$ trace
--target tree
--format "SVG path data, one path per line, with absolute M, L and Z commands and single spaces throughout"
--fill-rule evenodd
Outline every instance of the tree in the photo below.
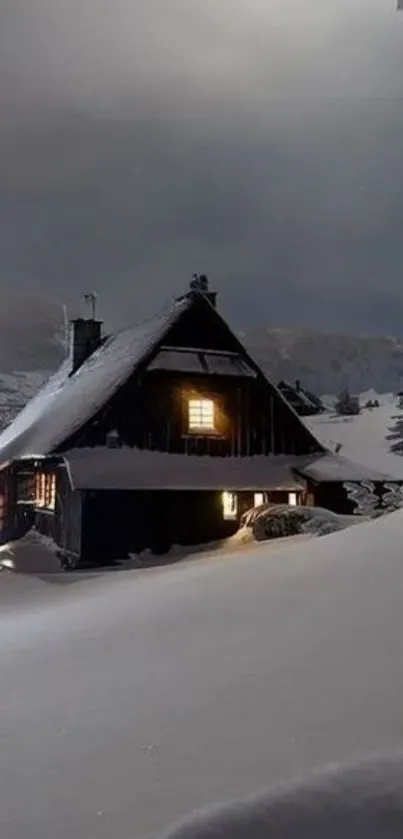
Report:
M 364 481 L 360 482 L 345 482 L 343 486 L 346 492 L 348 499 L 355 505 L 353 511 L 353 515 L 372 516 L 375 511 L 379 506 L 379 500 L 376 494 L 375 484 L 371 481 Z
M 360 413 L 360 405 L 359 398 L 355 396 L 351 396 L 348 390 L 346 388 L 339 396 L 335 406 L 336 413 L 345 416 L 356 415 Z
M 392 482 L 386 482 L 383 487 L 384 491 L 382 497 L 382 505 L 386 510 L 388 512 L 392 512 L 401 509 L 403 502 L 403 487 L 396 483 Z
M 395 454 L 399 455 L 403 455 L 403 414 L 399 414 L 392 417 L 393 423 L 389 430 L 389 432 L 386 436 L 386 440 L 390 443 L 390 451 Z

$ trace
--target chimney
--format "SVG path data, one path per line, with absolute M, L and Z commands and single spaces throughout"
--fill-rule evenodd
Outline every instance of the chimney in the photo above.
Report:
M 190 291 L 195 292 L 202 295 L 208 299 L 211 304 L 216 308 L 217 302 L 217 293 L 209 290 L 209 282 L 208 277 L 204 274 L 194 274 L 192 279 L 190 283 Z
M 92 318 L 88 319 L 79 318 L 71 321 L 70 328 L 70 346 L 71 374 L 73 374 L 98 347 L 101 342 L 101 337 L 102 321 L 96 320 Z
M 297 392 L 301 390 L 301 384 L 299 379 L 298 378 L 295 382 L 295 387 L 297 391 Z

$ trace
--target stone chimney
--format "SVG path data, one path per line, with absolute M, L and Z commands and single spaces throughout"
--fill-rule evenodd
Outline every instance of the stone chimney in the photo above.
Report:
M 207 276 L 203 274 L 194 274 L 192 279 L 190 283 L 190 291 L 195 292 L 201 294 L 206 297 L 215 308 L 217 304 L 217 293 L 209 289 L 209 281 Z
M 70 328 L 70 346 L 71 374 L 75 372 L 98 347 L 101 342 L 102 321 L 97 320 L 92 318 L 88 319 L 79 318 L 71 321 Z

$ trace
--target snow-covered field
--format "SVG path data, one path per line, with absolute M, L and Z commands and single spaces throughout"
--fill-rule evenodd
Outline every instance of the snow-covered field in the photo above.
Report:
M 342 445 L 340 454 L 377 471 L 389 474 L 394 478 L 403 480 L 403 457 L 390 452 L 391 442 L 386 439 L 394 424 L 394 419 L 399 413 L 403 415 L 396 406 L 396 398 L 392 395 L 377 396 L 380 402 L 380 407 L 370 410 L 363 408 L 360 415 L 349 417 L 341 417 L 329 412 L 323 415 L 305 418 L 305 422 L 320 441 L 333 451 L 338 443 Z M 374 394 L 364 394 L 360 398 L 363 405 L 368 398 L 374 398 Z
M 24 575 L 0 574 L 0 629 L 2 774 L 0 806 L 3 839 L 42 837 L 86 839 L 151 839 L 170 822 L 195 807 L 242 796 L 325 763 L 353 759 L 365 753 L 402 747 L 403 668 L 402 664 L 403 586 L 402 540 L 403 512 L 326 537 L 271 550 L 246 548 L 228 557 L 224 554 L 162 568 L 79 578 L 57 575 L 44 581 Z

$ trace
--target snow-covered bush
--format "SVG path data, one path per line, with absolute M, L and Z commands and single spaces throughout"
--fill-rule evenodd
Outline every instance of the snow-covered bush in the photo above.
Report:
M 273 507 L 268 506 L 261 508 L 255 517 L 249 517 L 249 523 L 256 541 L 264 541 L 270 539 L 281 538 L 304 533 L 318 536 L 327 535 L 340 530 L 347 526 L 347 522 L 330 511 L 324 509 L 305 506 L 291 507 L 284 505 Z
M 332 534 L 341 530 L 346 526 L 340 521 L 335 518 L 326 518 L 322 515 L 318 515 L 313 517 L 302 525 L 301 532 L 314 535 L 318 537 Z

